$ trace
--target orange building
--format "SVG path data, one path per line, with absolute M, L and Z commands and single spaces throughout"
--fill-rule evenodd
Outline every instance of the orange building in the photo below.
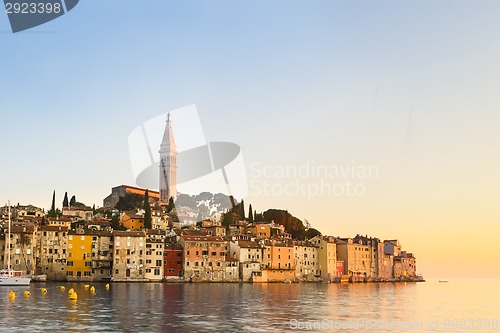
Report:
M 135 212 L 131 211 L 126 211 L 121 215 L 120 220 L 120 224 L 126 228 L 130 231 L 134 231 L 141 230 L 144 228 L 144 217 L 141 215 L 137 215 Z
M 286 242 L 274 240 L 264 240 L 264 268 L 262 272 L 262 276 L 258 279 L 254 278 L 254 282 L 281 282 L 287 280 L 295 280 L 295 253 L 294 246 Z
M 224 281 L 225 275 L 226 243 L 222 237 L 212 236 L 194 236 L 182 235 L 179 242 L 183 247 L 184 274 L 185 278 L 194 281 Z
M 267 224 L 248 224 L 246 228 L 246 234 L 250 233 L 251 234 L 259 239 L 266 239 L 271 237 L 271 227 Z

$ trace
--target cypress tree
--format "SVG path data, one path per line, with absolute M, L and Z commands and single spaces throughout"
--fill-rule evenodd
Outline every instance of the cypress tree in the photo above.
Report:
M 73 195 L 70 200 L 70 201 L 69 205 L 71 206 L 75 206 L 74 205 L 76 202 L 76 197 L 77 196 Z
M 152 228 L 152 224 L 151 209 L 149 201 L 149 193 L 147 189 L 144 196 L 144 202 L 143 206 L 145 211 L 144 218 L 144 226 L 146 229 L 150 229 Z
M 255 222 L 254 221 L 252 206 L 253 205 L 249 204 L 249 214 L 248 221 L 251 223 Z
M 240 205 L 241 205 L 241 219 L 243 222 L 246 218 L 245 211 L 245 206 L 243 198 Z
M 55 189 L 53 192 L 53 196 L 52 200 L 51 209 L 52 212 L 55 212 Z
M 70 206 L 69 205 L 68 194 L 66 191 L 65 194 L 63 201 L 63 208 L 66 207 Z

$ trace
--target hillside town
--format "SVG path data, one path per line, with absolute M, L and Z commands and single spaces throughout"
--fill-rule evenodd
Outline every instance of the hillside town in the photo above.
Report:
M 416 259 L 413 254 L 404 250 L 398 240 L 382 240 L 364 235 L 344 238 L 324 235 L 312 228 L 306 228 L 306 233 L 299 237 L 293 235 L 284 223 L 273 220 L 258 220 L 250 207 L 248 215 L 233 212 L 215 213 L 197 222 L 195 213 L 194 223 L 181 223 L 177 213 L 184 208 L 160 205 L 158 192 L 123 185 L 111 191 L 119 196 L 111 203 L 109 197 L 103 200 L 106 207 L 95 209 L 71 200 L 72 205 L 65 199 L 62 209 L 55 214 L 53 210 L 47 211 L 32 205 L 14 205 L 10 207 L 11 217 L 10 250 L 6 248 L 8 206 L 0 207 L 0 224 L 2 228 L 0 242 L 0 259 L 5 268 L 9 251 L 12 269 L 33 276 L 45 275 L 48 281 L 196 282 L 342 282 L 417 281 L 421 280 L 416 271 Z M 120 211 L 114 207 L 124 198 L 132 195 L 145 198 L 151 206 Z

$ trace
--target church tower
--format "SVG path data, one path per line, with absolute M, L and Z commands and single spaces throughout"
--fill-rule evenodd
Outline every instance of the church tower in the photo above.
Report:
M 176 163 L 177 153 L 172 127 L 172 122 L 170 119 L 170 112 L 167 117 L 165 130 L 162 142 L 160 146 L 160 173 L 159 177 L 160 181 L 159 183 L 160 197 L 160 203 L 167 204 L 172 196 L 175 202 L 177 197 L 176 184 L 176 175 L 177 167 Z

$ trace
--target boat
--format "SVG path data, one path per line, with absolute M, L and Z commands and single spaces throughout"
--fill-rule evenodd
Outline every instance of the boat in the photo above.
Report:
M 23 277 L 21 271 L 14 271 L 11 269 L 10 244 L 11 222 L 11 213 L 10 202 L 8 202 L 8 233 L 6 237 L 6 241 L 7 263 L 7 268 L 0 271 L 0 286 L 27 286 L 31 283 L 31 278 L 27 277 Z

